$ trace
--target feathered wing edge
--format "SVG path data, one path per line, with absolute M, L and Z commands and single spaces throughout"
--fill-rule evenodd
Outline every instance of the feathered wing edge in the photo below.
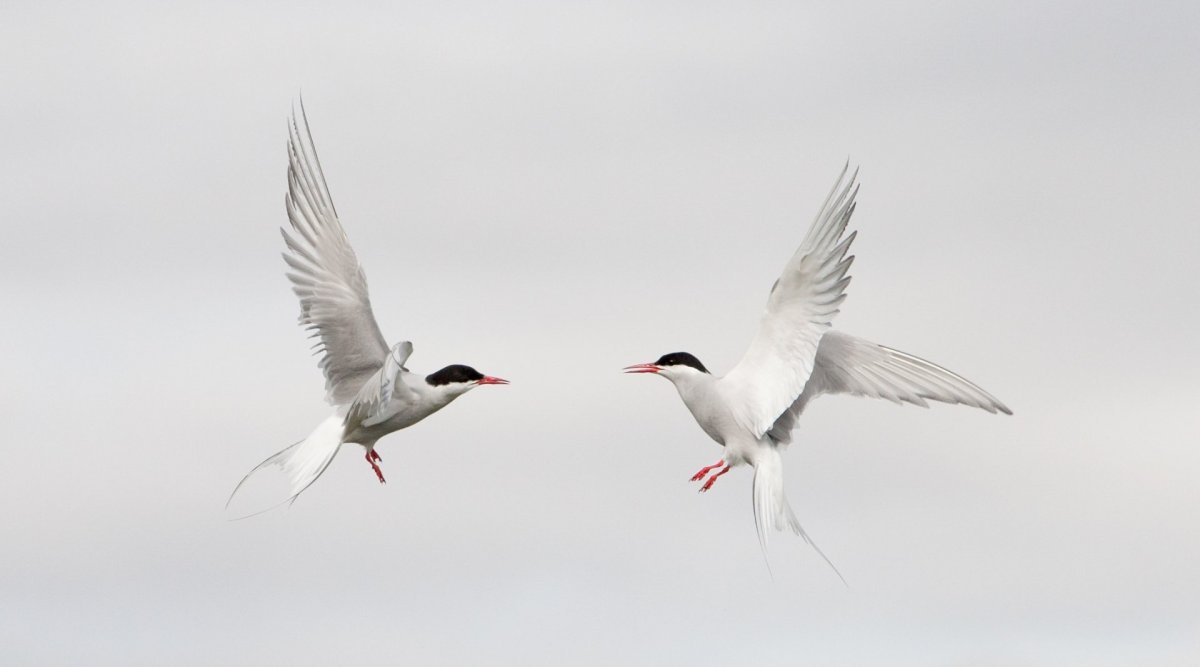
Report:
M 301 305 L 300 323 L 317 341 L 313 348 L 321 357 L 319 365 L 326 377 L 327 399 L 334 405 L 344 405 L 354 399 L 365 380 L 380 368 L 389 349 L 373 315 L 365 275 L 337 215 L 316 150 L 301 99 L 299 122 L 294 112 L 289 125 L 288 156 L 288 190 L 284 201 L 291 227 L 281 229 L 287 249 L 283 257 L 288 266 L 287 274 Z
M 777 442 L 788 443 L 795 422 L 811 400 L 825 394 L 846 394 L 885 399 L 899 404 L 906 403 L 928 408 L 928 401 L 965 405 L 994 413 L 1012 414 L 1011 410 L 998 399 L 977 385 L 957 374 L 922 358 L 834 330 L 824 333 L 819 346 L 813 371 L 803 391 L 790 408 L 780 415 L 767 434 Z
M 925 399 L 950 404 L 961 404 L 982 409 L 993 414 L 997 412 L 1012 416 L 1012 410 L 995 397 L 967 379 L 945 368 L 921 358 L 883 345 L 877 345 L 887 356 L 877 365 L 859 367 L 864 380 L 876 387 L 884 386 L 883 397 L 898 403 L 906 402 L 928 408 Z M 897 395 L 885 395 L 894 388 Z M 863 395 L 874 395 L 863 391 Z
M 846 296 L 846 289 L 852 278 L 848 274 L 855 256 L 846 254 L 857 233 L 843 235 L 856 208 L 857 169 L 847 178 L 848 164 L 844 168 L 808 232 L 772 288 L 758 330 L 742 358 L 721 381 L 734 407 L 734 419 L 758 438 L 770 429 L 776 420 L 800 395 L 813 370 L 820 339 L 828 329 Z

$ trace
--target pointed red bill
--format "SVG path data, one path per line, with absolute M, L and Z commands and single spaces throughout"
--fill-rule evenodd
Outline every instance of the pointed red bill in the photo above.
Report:
M 625 373 L 657 373 L 661 370 L 660 367 L 652 363 L 644 363 L 630 366 L 623 369 Z
M 508 381 L 501 378 L 490 376 L 485 376 L 477 382 L 480 385 L 487 385 L 491 384 L 498 385 L 506 385 L 510 383 Z

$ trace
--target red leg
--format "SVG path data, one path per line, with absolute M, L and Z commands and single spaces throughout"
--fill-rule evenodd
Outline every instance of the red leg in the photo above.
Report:
M 721 460 L 714 464 L 703 468 L 693 476 L 692 476 L 690 481 L 699 481 L 706 476 L 710 470 L 723 466 L 725 461 Z
M 376 451 L 372 449 L 368 452 L 370 459 L 371 459 L 377 462 L 382 462 L 382 458 Z
M 730 466 L 726 465 L 723 469 L 710 477 L 700 489 L 700 492 L 706 492 L 712 487 L 716 479 L 730 470 Z
M 373 449 L 367 453 L 365 458 L 372 468 L 381 484 L 386 484 L 386 481 L 380 468 L 375 462 L 372 455 L 374 454 Z M 378 459 L 379 457 L 375 453 L 374 458 Z

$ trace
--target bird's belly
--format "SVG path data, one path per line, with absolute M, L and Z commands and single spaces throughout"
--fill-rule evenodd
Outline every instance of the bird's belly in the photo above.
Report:
M 736 423 L 728 407 L 728 401 L 716 391 L 716 387 L 705 385 L 694 387 L 678 387 L 681 398 L 702 430 L 712 439 L 724 447 L 737 432 Z
M 726 445 L 731 435 L 735 435 L 732 429 L 735 425 L 731 416 L 722 410 L 691 410 L 698 424 L 707 435 L 722 446 Z
M 698 418 L 698 423 L 706 434 L 715 441 L 724 446 L 726 442 L 718 421 L 709 419 L 699 420 Z
M 413 425 L 428 416 L 431 412 L 412 405 L 406 405 L 398 408 L 396 412 L 383 421 L 369 426 L 359 425 L 347 434 L 343 441 L 363 444 L 372 443 L 390 433 Z
M 725 448 L 724 460 L 730 465 L 734 466 L 746 463 L 753 465 L 757 448 L 757 441 L 751 434 L 738 425 L 731 412 L 722 405 L 709 403 L 709 410 L 697 410 L 692 412 L 697 422 L 708 436 Z

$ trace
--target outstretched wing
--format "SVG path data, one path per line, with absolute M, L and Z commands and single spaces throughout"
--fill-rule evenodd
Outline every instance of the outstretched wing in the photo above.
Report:
M 323 355 L 319 364 L 326 377 L 327 400 L 334 405 L 343 405 L 352 401 L 368 378 L 380 369 L 389 350 L 374 317 L 369 300 L 366 278 L 337 215 L 318 158 L 301 102 L 301 129 L 293 116 L 289 131 L 288 192 L 285 199 L 291 229 L 281 229 L 287 248 L 283 256 L 289 268 L 287 273 L 301 306 L 300 323 L 317 339 L 316 350 Z
M 841 238 L 855 209 L 857 171 L 846 178 L 848 165 L 843 170 L 800 246 L 789 261 L 771 291 L 758 332 L 741 360 L 720 382 L 739 425 L 760 438 L 801 393 L 812 372 L 819 342 L 837 313 L 850 279 L 846 274 L 854 258 L 845 255 L 856 234 Z
M 926 360 L 836 331 L 830 330 L 821 338 L 816 357 L 814 370 L 801 394 L 787 411 L 782 414 L 769 431 L 769 435 L 777 442 L 790 442 L 790 432 L 809 401 L 820 395 L 841 393 L 876 398 L 928 407 L 927 400 L 975 407 L 994 413 L 1012 414 L 1011 410 L 996 398 L 963 377 Z

